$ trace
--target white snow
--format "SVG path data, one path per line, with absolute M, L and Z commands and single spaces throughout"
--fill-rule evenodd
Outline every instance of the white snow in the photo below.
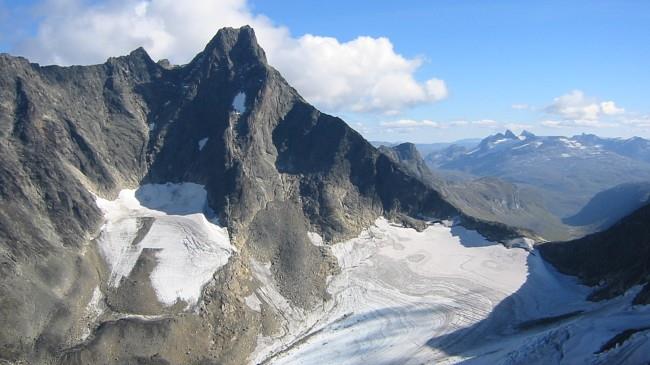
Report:
M 261 310 L 261 302 L 255 293 L 252 293 L 252 294 L 248 296 L 244 299 L 247 306 L 251 309 L 255 311 L 260 312 Z
M 310 239 L 311 243 L 315 245 L 316 246 L 322 246 L 324 245 L 324 241 L 323 239 L 318 233 L 314 232 L 308 232 L 308 238 Z
M 246 110 L 246 94 L 243 92 L 239 92 L 235 97 L 233 101 L 232 106 L 236 113 L 241 114 L 245 112 Z
M 103 295 L 98 285 L 93 291 L 91 298 L 85 309 L 82 320 L 84 321 L 84 327 L 81 336 L 81 340 L 85 340 L 93 332 L 91 327 L 95 325 L 95 320 L 103 313 L 104 309 L 104 305 L 102 301 Z
M 186 301 L 189 307 L 198 301 L 203 285 L 209 281 L 216 270 L 225 264 L 235 249 L 230 243 L 227 229 L 217 225 L 215 219 L 210 220 L 205 216 L 214 214 L 207 207 L 207 194 L 203 186 L 191 183 L 168 184 L 144 185 L 137 190 L 122 190 L 117 199 L 112 201 L 97 197 L 97 204 L 103 212 L 106 220 L 98 240 L 100 251 L 111 268 L 109 285 L 118 287 L 121 278 L 129 275 L 140 255 L 144 249 L 154 249 L 158 262 L 150 276 L 151 283 L 161 303 L 172 306 L 178 299 Z M 144 236 L 147 224 L 151 227 Z
M 204 138 L 198 141 L 198 146 L 200 152 L 205 146 L 209 138 L 207 137 Z
M 491 243 L 475 232 L 456 226 L 432 225 L 422 232 L 396 226 L 383 219 L 378 219 L 373 226 L 354 239 L 330 246 L 342 269 L 342 273 L 330 278 L 328 289 L 333 299 L 310 313 L 293 307 L 278 292 L 267 264 L 254 263 L 253 272 L 263 285 L 256 292 L 274 311 L 287 320 L 280 333 L 270 337 L 260 337 L 251 364 L 267 360 L 271 364 L 394 364 L 451 363 L 464 362 L 481 364 L 558 363 L 606 363 L 616 355 L 612 351 L 625 351 L 626 356 L 647 360 L 647 334 L 638 334 L 624 350 L 617 349 L 601 355 L 594 355 L 605 342 L 624 329 L 638 327 L 637 321 L 650 324 L 650 307 L 630 307 L 631 295 L 602 303 L 584 301 L 589 289 L 577 284 L 576 279 L 559 274 L 535 252 Z M 584 312 L 553 326 L 543 325 L 523 330 L 518 325 L 529 321 L 579 311 Z M 530 240 L 518 239 L 508 244 L 529 248 Z M 445 339 L 453 346 L 454 354 L 444 351 Z
M 559 140 L 565 144 L 568 148 L 575 149 L 586 149 L 586 147 L 579 142 L 574 140 L 572 140 L 565 138 L 560 138 Z
M 531 145 L 531 143 L 528 143 L 518 146 L 512 148 L 512 150 L 516 150 L 524 148 Z
M 533 148 L 537 148 L 539 147 L 544 143 L 540 141 L 534 141 L 532 142 L 526 143 L 522 145 L 518 146 L 512 148 L 512 150 L 516 150 L 523 149 L 523 148 L 531 146 Z
M 328 289 L 334 299 L 313 315 L 308 315 L 290 308 L 289 333 L 274 339 L 263 338 L 259 342 L 254 362 L 259 362 L 274 353 L 282 353 L 271 361 L 278 364 L 300 363 L 398 363 L 406 357 L 416 354 L 432 336 L 475 323 L 507 295 L 516 291 L 525 282 L 527 252 L 519 249 L 507 249 L 501 245 L 492 245 L 476 233 L 459 227 L 447 227 L 438 223 L 421 232 L 392 225 L 384 219 L 378 219 L 374 226 L 363 232 L 358 238 L 334 245 L 332 250 L 342 268 L 342 273 L 332 278 Z M 299 347 L 291 348 L 292 343 L 308 337 Z M 268 284 L 270 277 L 269 273 L 264 276 Z M 275 287 L 270 283 L 263 290 Z M 276 308 L 284 315 L 282 309 L 283 305 Z

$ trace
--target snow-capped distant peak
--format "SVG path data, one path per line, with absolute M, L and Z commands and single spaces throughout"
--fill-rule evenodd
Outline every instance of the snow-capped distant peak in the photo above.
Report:
M 575 149 L 584 149 L 587 148 L 580 143 L 580 142 L 570 139 L 564 138 L 560 138 L 560 141 L 564 143 L 568 148 Z
M 505 138 L 510 139 L 517 139 L 517 136 L 510 130 L 506 130 L 505 135 L 504 133 Z
M 236 113 L 241 114 L 245 112 L 246 110 L 246 95 L 244 92 L 240 92 L 234 97 L 233 101 L 232 106 Z

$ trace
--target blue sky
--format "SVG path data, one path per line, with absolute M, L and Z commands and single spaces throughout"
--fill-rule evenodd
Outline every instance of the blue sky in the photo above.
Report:
M 270 50 L 280 70 L 308 99 L 327 112 L 341 116 L 370 139 L 397 141 L 434 142 L 484 136 L 508 127 L 518 130 L 525 128 L 541 134 L 571 134 L 585 132 L 608 136 L 650 136 L 650 1 L 538 1 L 339 1 L 317 2 L 274 0 L 229 0 L 235 16 L 221 21 L 225 25 L 250 18 L 266 35 L 279 27 L 290 34 L 290 40 Z M 396 55 L 419 64 L 410 71 L 399 70 L 401 76 L 411 77 L 423 88 L 426 81 L 432 78 L 442 80 L 447 89 L 444 96 L 407 95 L 398 100 L 388 99 L 395 107 L 382 109 L 375 106 L 348 107 L 355 101 L 368 100 L 369 96 L 351 93 L 344 95 L 332 94 L 332 89 L 309 88 L 315 83 L 326 83 L 327 79 L 300 75 L 317 72 L 322 64 L 317 62 L 303 71 L 296 71 L 283 64 L 294 62 L 283 56 L 285 49 L 313 51 L 313 45 L 304 38 L 306 34 L 337 39 L 337 47 L 344 46 L 361 36 L 369 36 L 374 42 L 382 36 L 388 39 Z M 10 19 L 0 29 L 0 51 L 26 55 L 37 60 L 48 57 L 30 37 L 37 38 L 41 26 L 55 22 L 47 12 L 32 13 L 29 5 L 54 6 L 46 3 L 0 0 L 0 20 Z M 138 4 L 138 0 L 80 2 L 74 10 L 82 14 L 94 6 L 110 7 L 108 13 L 120 14 L 125 3 Z M 377 79 L 369 80 L 352 77 L 349 81 L 349 87 L 372 88 Z M 156 11 L 153 3 L 146 14 L 164 18 L 172 10 Z M 333 72 L 346 68 L 350 64 L 342 62 Z M 340 96 L 337 102 L 327 102 L 330 95 Z M 158 47 L 162 55 L 176 50 Z M 149 48 L 155 49 L 160 42 L 152 40 Z M 260 14 L 266 22 L 258 26 Z M 71 63 L 84 62 L 68 57 Z M 397 94 L 402 89 L 391 84 Z M 52 56 L 53 61 L 67 59 Z M 98 52 L 97 61 L 105 55 Z M 348 74 L 342 70 L 342 81 Z M 175 30 L 164 28 L 173 35 Z M 69 45 L 61 42 L 60 49 Z

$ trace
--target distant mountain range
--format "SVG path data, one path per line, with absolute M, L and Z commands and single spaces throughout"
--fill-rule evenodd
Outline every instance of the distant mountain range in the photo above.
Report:
M 439 151 L 449 147 L 453 145 L 471 148 L 477 145 L 481 142 L 481 138 L 471 138 L 467 139 L 463 139 L 452 142 L 424 143 L 415 143 L 414 145 L 422 156 L 425 156 L 433 152 Z M 387 147 L 394 147 L 407 142 L 390 142 L 374 141 L 370 141 L 371 144 L 376 147 L 384 146 Z
M 488 176 L 497 177 L 516 184 L 536 188 L 544 197 L 546 207 L 555 215 L 564 218 L 576 215 L 596 194 L 621 184 L 650 181 L 650 141 L 637 137 L 629 139 L 609 139 L 586 134 L 571 137 L 553 136 L 538 136 L 525 131 L 518 135 L 508 131 L 487 137 L 474 147 L 455 145 L 425 155 L 425 161 L 433 170 L 458 171 L 481 177 Z
M 400 163 L 414 175 L 431 184 L 434 188 L 442 193 L 444 197 L 468 215 L 475 216 L 485 220 L 499 222 L 509 225 L 524 228 L 535 232 L 548 239 L 557 240 L 580 235 L 568 233 L 573 229 L 564 224 L 559 217 L 554 216 L 546 210 L 543 198 L 536 189 L 517 185 L 495 177 L 474 177 L 467 174 L 438 170 L 432 171 L 427 165 L 415 145 L 410 143 L 403 143 L 392 147 L 380 146 L 379 150 L 395 161 Z

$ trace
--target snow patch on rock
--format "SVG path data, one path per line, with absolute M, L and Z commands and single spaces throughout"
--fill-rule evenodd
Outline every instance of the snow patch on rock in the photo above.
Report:
M 243 114 L 246 110 L 246 95 L 244 92 L 240 92 L 234 97 L 233 101 L 232 106 L 236 113 L 241 114 Z
M 156 249 L 157 264 L 150 275 L 151 283 L 161 303 L 172 306 L 178 299 L 183 300 L 190 306 L 197 302 L 201 294 L 201 289 L 212 277 L 213 273 L 226 263 L 235 249 L 230 243 L 227 229 L 216 224 L 216 219 L 208 219 L 215 214 L 207 207 L 207 194 L 203 186 L 191 183 L 179 184 L 155 184 L 143 185 L 138 190 L 124 189 L 114 201 L 97 198 L 97 204 L 104 214 L 106 221 L 98 238 L 99 250 L 111 269 L 109 285 L 118 287 L 121 279 L 128 276 L 144 248 Z
M 322 246 L 324 245 L 324 241 L 323 239 L 318 233 L 314 232 L 308 232 L 308 237 L 310 240 L 310 242 L 316 246 Z
M 261 310 L 261 302 L 255 293 L 252 293 L 252 294 L 244 298 L 244 300 L 247 306 L 251 309 L 255 311 L 260 312 Z
M 200 152 L 205 146 L 209 138 L 207 137 L 198 141 L 198 146 Z
M 83 322 L 86 324 L 81 335 L 81 339 L 82 341 L 88 338 L 92 332 L 92 328 L 91 328 L 94 324 L 96 319 L 104 312 L 105 307 L 103 301 L 102 303 L 103 295 L 98 285 L 93 291 L 91 298 L 89 302 L 86 306 L 83 317 Z

